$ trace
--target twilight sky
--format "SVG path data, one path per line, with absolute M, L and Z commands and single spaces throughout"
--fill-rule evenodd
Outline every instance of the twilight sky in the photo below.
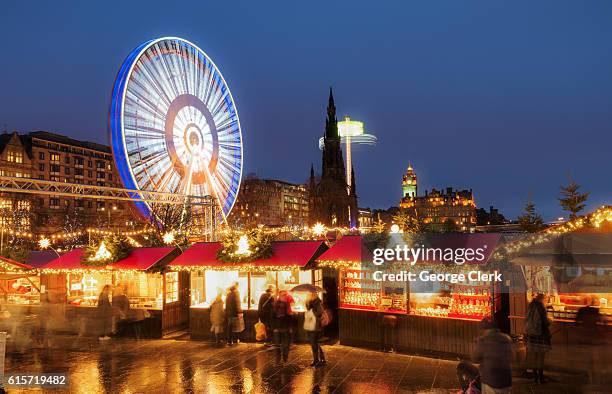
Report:
M 323 132 L 328 89 L 332 84 L 339 117 L 347 115 L 365 122 L 367 129 L 379 137 L 379 145 L 355 150 L 354 157 L 360 206 L 385 207 L 397 204 L 401 194 L 401 176 L 410 161 L 419 175 L 420 193 L 433 187 L 473 188 L 478 206 L 496 205 L 507 217 L 515 219 L 530 196 L 547 220 L 563 215 L 557 203 L 559 186 L 572 177 L 591 193 L 589 210 L 612 200 L 612 1 L 447 1 L 425 2 L 391 1 L 319 1 L 299 2 L 273 1 L 146 1 L 30 2 L 7 0 L 0 5 L 2 42 L 0 54 L 0 130 L 47 130 L 107 144 L 107 114 L 112 83 L 125 56 L 140 43 L 151 38 L 171 35 L 186 38 L 205 50 L 222 72 L 237 103 L 244 139 L 245 172 L 255 172 L 260 176 L 302 183 L 307 178 L 312 161 L 320 171 L 321 155 L 316 142 Z

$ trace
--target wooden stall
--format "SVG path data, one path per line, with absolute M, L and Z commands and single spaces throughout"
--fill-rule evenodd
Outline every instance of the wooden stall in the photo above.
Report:
M 82 259 L 84 251 L 80 249 L 75 249 L 47 263 L 41 270 L 41 287 L 49 306 L 51 317 L 57 330 L 61 331 L 76 332 L 86 335 L 93 335 L 98 331 L 97 322 L 99 312 L 97 306 L 99 295 L 105 285 L 110 285 L 112 299 L 113 293 L 121 291 L 128 297 L 130 306 L 129 319 L 139 319 L 144 337 L 161 338 L 165 333 L 188 326 L 189 278 L 187 274 L 175 272 L 162 273 L 163 267 L 181 253 L 178 249 L 169 246 L 159 248 L 136 248 L 130 251 L 127 257 L 108 265 L 96 266 L 83 264 Z
M 533 236 L 519 242 L 526 246 L 510 261 L 518 269 L 515 278 L 515 289 L 511 298 L 511 328 L 513 335 L 521 336 L 525 330 L 524 324 L 527 306 L 535 294 L 542 293 L 546 296 L 544 300 L 551 326 L 553 353 L 569 353 L 573 346 L 585 340 L 579 336 L 584 334 L 578 329 L 577 316 L 581 308 L 589 306 L 597 310 L 600 318 L 598 323 L 599 329 L 592 335 L 599 336 L 602 343 L 612 344 L 612 232 L 591 231 L 578 231 L 566 234 L 550 234 L 538 237 L 537 242 Z
M 272 255 L 268 258 L 239 263 L 222 262 L 217 259 L 217 253 L 221 247 L 221 243 L 196 243 L 168 265 L 170 272 L 186 274 L 190 276 L 190 332 L 193 339 L 211 339 L 209 305 L 220 292 L 224 301 L 227 289 L 234 283 L 238 283 L 246 329 L 240 336 L 242 340 L 255 341 L 254 324 L 258 321 L 257 310 L 259 298 L 269 285 L 273 285 L 277 289 L 289 291 L 297 285 L 307 283 L 321 286 L 321 271 L 314 268 L 314 260 L 327 248 L 321 241 L 274 241 L 272 245 Z M 305 336 L 302 330 L 306 293 L 294 292 L 291 294 L 296 301 L 292 308 L 296 313 L 295 336 L 296 340 L 303 340 Z
M 4 257 L 0 256 L 0 330 L 10 333 L 14 339 L 19 332 L 21 339 L 26 338 L 36 331 L 36 326 L 37 317 L 40 311 L 40 277 L 36 271 L 29 265 L 20 263 Z
M 478 323 L 485 317 L 492 317 L 499 306 L 499 299 L 495 286 L 488 282 L 467 281 L 455 283 L 427 284 L 404 281 L 381 281 L 379 272 L 398 272 L 398 267 L 372 265 L 372 253 L 365 245 L 363 236 L 344 236 L 317 259 L 318 267 L 333 268 L 338 272 L 338 311 L 339 339 L 342 344 L 436 355 L 467 357 L 471 353 L 474 339 L 479 335 Z M 428 269 L 435 273 L 436 267 L 421 267 L 417 264 L 415 271 Z M 451 266 L 440 267 L 440 272 L 459 268 Z M 491 244 L 495 244 L 497 238 L 491 238 Z M 464 270 L 472 269 L 465 265 Z

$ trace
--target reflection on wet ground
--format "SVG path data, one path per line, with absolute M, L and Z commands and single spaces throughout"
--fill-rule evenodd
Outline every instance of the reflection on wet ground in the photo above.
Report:
M 85 342 L 70 337 L 55 341 L 52 349 L 37 348 L 20 354 L 12 353 L 7 355 L 6 372 L 68 372 L 71 393 L 373 393 L 443 393 L 456 392 L 458 385 L 455 373 L 456 362 L 406 355 L 384 353 L 337 345 L 325 347 L 328 364 L 320 369 L 308 367 L 312 360 L 309 346 L 300 344 L 292 346 L 289 362 L 283 366 L 276 365 L 273 349 L 257 344 L 242 344 L 232 347 L 216 347 L 206 342 L 166 340 L 111 340 L 101 343 L 94 341 Z M 578 387 L 582 384 L 576 375 L 551 374 L 552 382 L 536 387 L 527 379 L 515 379 L 513 393 L 548 393 L 579 392 Z M 40 389 L 32 390 L 9 390 L 8 393 L 33 392 L 44 392 Z M 61 390 L 48 391 L 57 393 Z

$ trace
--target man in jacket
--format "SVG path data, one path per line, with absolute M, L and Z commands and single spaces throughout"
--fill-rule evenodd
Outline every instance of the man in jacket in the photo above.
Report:
M 511 338 L 507 335 L 501 332 L 490 319 L 485 318 L 480 324 L 483 333 L 477 340 L 472 357 L 476 363 L 480 363 L 480 376 L 483 394 L 505 394 L 510 393 L 512 382 L 512 375 L 511 364 L 513 351 Z

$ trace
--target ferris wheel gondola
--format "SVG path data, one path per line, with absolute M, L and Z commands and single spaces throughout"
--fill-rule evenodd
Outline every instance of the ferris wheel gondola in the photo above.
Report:
M 235 103 L 228 87 L 219 70 L 209 57 L 198 47 L 186 40 L 174 36 L 147 41 L 139 46 L 127 57 L 118 73 L 113 89 L 109 119 L 109 127 L 112 149 L 120 176 L 125 188 L 181 194 L 188 196 L 212 196 L 220 206 L 219 212 L 223 220 L 228 216 L 235 202 L 241 181 L 243 160 L 241 128 Z M 151 206 L 146 203 L 137 203 L 144 215 L 151 215 Z

